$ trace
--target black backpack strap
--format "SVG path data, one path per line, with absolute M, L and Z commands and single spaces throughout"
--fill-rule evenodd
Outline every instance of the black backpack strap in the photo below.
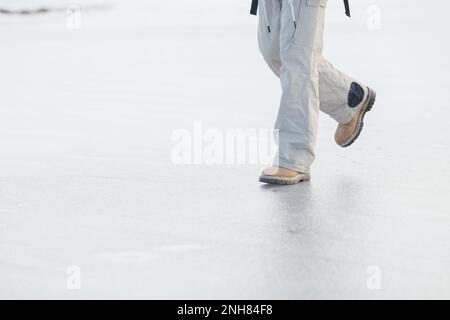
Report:
M 258 1 L 259 0 L 252 0 L 251 8 L 250 13 L 250 14 L 255 15 L 257 15 Z
M 350 8 L 348 0 L 344 0 L 345 12 L 348 17 L 350 17 L 351 16 L 350 12 Z

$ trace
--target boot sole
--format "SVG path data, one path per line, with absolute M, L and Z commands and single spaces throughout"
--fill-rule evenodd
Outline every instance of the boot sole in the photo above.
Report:
M 308 181 L 312 178 L 311 177 L 309 173 L 307 174 L 299 174 L 298 176 L 291 178 L 283 177 L 269 176 L 265 176 L 267 175 L 260 176 L 259 181 L 264 183 L 280 185 L 293 185 L 303 181 Z
M 356 126 L 357 128 L 351 138 L 345 143 L 340 145 L 342 147 L 347 147 L 353 144 L 357 139 L 362 131 L 364 124 L 364 118 L 367 112 L 369 112 L 373 107 L 375 103 L 376 99 L 376 92 L 369 87 L 367 87 L 368 89 L 368 98 L 367 98 L 365 103 L 362 107 L 362 110 L 360 111 L 358 121 Z

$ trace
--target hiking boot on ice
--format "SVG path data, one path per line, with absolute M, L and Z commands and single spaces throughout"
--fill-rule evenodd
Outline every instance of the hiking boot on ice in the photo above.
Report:
M 371 88 L 367 87 L 368 91 L 367 97 L 360 109 L 355 115 L 351 121 L 345 124 L 340 124 L 337 129 L 335 135 L 335 139 L 336 143 L 342 147 L 346 147 L 351 145 L 359 136 L 362 130 L 364 117 L 367 112 L 371 110 L 375 102 L 376 97 L 376 93 Z
M 273 166 L 268 168 L 264 169 L 261 174 L 259 180 L 261 182 L 272 184 L 285 185 L 290 185 L 295 184 L 301 181 L 306 181 L 310 180 L 310 173 L 303 173 L 292 170 L 285 168 Z

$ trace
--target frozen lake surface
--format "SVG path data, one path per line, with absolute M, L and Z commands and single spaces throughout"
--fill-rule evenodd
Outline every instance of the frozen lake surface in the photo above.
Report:
M 352 1 L 353 19 L 344 17 L 341 1 L 329 1 L 325 53 L 335 64 L 378 91 L 378 103 L 368 116 L 363 134 L 349 150 L 334 145 L 335 122 L 321 114 L 316 160 L 310 182 L 289 187 L 267 186 L 257 182 L 261 165 L 176 165 L 171 161 L 172 133 L 179 128 L 191 129 L 195 120 L 210 128 L 272 128 L 280 94 L 279 84 L 259 56 L 256 39 L 256 19 L 248 15 L 249 1 L 234 0 L 156 1 L 81 1 L 81 29 L 69 31 L 65 12 L 26 17 L 0 15 L 0 298 L 169 298 L 192 299 L 425 298 L 450 298 L 450 168 L 449 47 L 447 42 L 450 4 L 442 0 L 432 6 L 421 0 L 375 1 L 381 10 L 381 30 L 366 27 L 366 1 Z M 79 291 L 66 287 L 74 269 L 81 271 Z M 104 10 L 83 10 L 84 4 L 112 4 Z M 12 5 L 13 1 L 0 1 L 0 8 Z M 45 6 L 65 1 L 41 1 Z

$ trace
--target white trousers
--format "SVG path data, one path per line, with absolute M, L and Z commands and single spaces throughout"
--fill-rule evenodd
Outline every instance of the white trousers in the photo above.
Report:
M 341 124 L 348 123 L 353 117 L 362 103 L 357 106 L 350 107 L 348 101 L 349 92 L 352 82 L 359 83 L 334 67 L 331 63 L 322 56 L 324 23 L 327 0 L 259 0 L 259 23 L 258 34 L 260 50 L 265 60 L 273 72 L 281 79 L 282 95 L 277 119 L 275 124 L 276 140 L 278 144 L 278 152 L 274 160 L 275 165 L 301 172 L 308 173 L 315 156 L 314 150 L 317 134 L 319 109 L 330 116 Z M 360 84 L 364 91 L 364 99 L 368 93 L 365 86 Z

